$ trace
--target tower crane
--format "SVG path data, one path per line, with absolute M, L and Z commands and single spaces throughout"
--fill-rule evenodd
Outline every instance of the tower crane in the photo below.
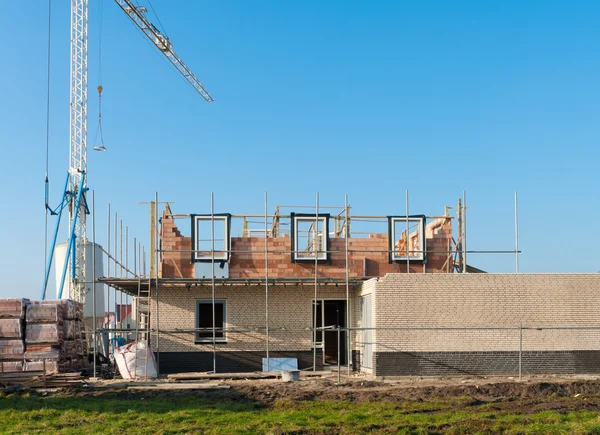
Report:
M 69 212 L 69 238 L 59 287 L 57 291 L 58 297 L 62 298 L 67 272 L 70 269 L 68 298 L 84 302 L 87 294 L 86 279 L 86 248 L 88 241 L 86 235 L 86 217 L 89 213 L 86 197 L 87 188 L 87 119 L 88 97 L 88 0 L 71 0 L 70 119 L 70 149 L 69 168 L 61 203 L 54 209 L 50 208 L 46 197 L 46 207 L 52 215 L 58 215 L 43 284 L 41 298 L 45 299 L 51 267 L 63 210 L 67 208 Z M 142 6 L 136 6 L 129 0 L 114 0 L 117 4 L 143 33 L 169 61 L 192 87 L 208 102 L 215 101 L 199 80 L 174 51 L 169 38 L 162 34 L 145 16 L 147 9 Z

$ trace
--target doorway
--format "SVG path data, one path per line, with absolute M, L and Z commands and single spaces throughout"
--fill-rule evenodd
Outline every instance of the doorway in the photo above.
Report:
M 338 341 L 338 330 L 327 330 L 323 331 L 316 331 L 316 339 L 315 346 L 322 349 L 323 353 L 323 365 L 338 365 L 338 343 L 339 347 L 340 365 L 345 365 L 347 362 L 347 331 L 339 331 L 339 344 Z M 347 326 L 346 311 L 346 300 L 316 300 L 316 308 L 313 304 L 313 324 L 315 324 L 315 310 L 316 312 L 316 328 L 334 328 Z
M 360 343 L 360 370 L 363 371 L 372 373 L 373 365 L 373 344 L 372 329 L 368 329 L 373 327 L 372 318 L 372 295 L 369 294 L 360 298 L 360 323 L 361 328 L 366 328 L 360 331 L 361 338 Z

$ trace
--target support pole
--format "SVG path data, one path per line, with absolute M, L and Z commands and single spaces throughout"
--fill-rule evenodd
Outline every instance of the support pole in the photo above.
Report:
M 117 245 L 118 239 L 118 214 L 119 213 L 115 212 L 114 223 L 114 257 L 115 261 L 114 268 L 114 275 L 115 279 L 117 277 L 118 255 Z
M 156 353 L 157 373 L 160 373 L 159 367 L 160 351 L 159 341 L 160 337 L 159 320 L 159 284 L 158 261 L 159 251 L 158 234 L 155 226 L 154 230 L 155 230 L 154 236 L 152 240 L 154 240 L 155 251 L 152 255 L 154 256 L 155 268 L 155 290 L 156 308 L 155 312 L 156 320 Z M 158 222 L 158 192 L 155 192 L 155 217 L 155 223 Z M 146 373 L 147 375 L 147 368 Z
M 522 351 L 523 333 L 523 329 L 522 324 L 519 328 L 519 364 L 518 368 L 519 372 L 519 381 L 522 381 Z
M 122 278 L 123 276 L 123 222 L 121 218 L 120 223 L 120 229 L 119 233 L 120 245 L 119 257 L 120 261 L 119 268 L 119 277 Z M 115 302 L 116 304 L 116 300 L 115 298 Z
M 117 268 L 119 260 L 118 257 L 118 215 L 115 211 L 114 222 L 114 276 L 116 279 L 117 275 Z M 114 304 L 116 307 L 116 287 L 113 291 L 114 297 Z M 110 305 L 109 305 L 108 309 L 109 313 L 114 311 Z M 110 297 L 110 289 L 109 287 L 109 299 Z M 110 313 L 109 316 L 110 319 Z
M 462 199 L 458 197 L 457 218 L 457 225 L 458 235 L 456 249 L 457 250 L 458 268 L 459 273 L 464 273 L 465 267 L 463 263 L 463 226 L 462 222 L 463 218 L 463 212 Z
M 346 327 L 347 359 L 348 377 L 351 373 L 351 355 L 352 357 L 350 330 L 348 327 L 351 326 L 350 311 L 349 284 L 349 248 L 350 226 L 348 199 L 347 193 L 345 196 L 345 232 L 344 230 L 345 238 L 345 274 L 346 296 Z
M 268 200 L 267 193 L 265 190 L 264 197 L 265 221 L 265 313 L 266 335 L 266 362 L 267 372 L 270 372 L 270 357 L 269 353 L 270 349 L 269 322 L 269 284 L 268 282 L 269 278 L 268 255 Z
M 316 332 L 317 324 L 317 299 L 318 295 L 317 291 L 318 285 L 318 259 L 319 247 L 320 246 L 316 245 L 317 241 L 318 230 L 319 198 L 319 194 L 317 191 L 316 196 L 316 213 L 315 224 L 313 227 L 313 244 L 314 242 L 316 247 L 315 254 L 315 259 L 314 294 L 314 305 L 313 328 L 313 372 L 316 371 L 316 344 L 317 330 Z M 322 332 L 322 346 L 324 343 L 324 332 Z M 292 227 L 292 231 L 294 230 Z
M 519 273 L 519 240 L 518 217 L 518 203 L 517 190 L 514 193 L 514 204 L 515 226 L 515 269 L 516 273 Z
M 129 270 L 128 265 L 128 261 L 129 257 L 128 250 L 129 245 L 128 238 L 128 226 L 126 226 L 125 249 L 125 277 L 128 278 Z M 121 290 L 120 295 L 120 307 L 119 311 L 120 325 L 122 329 L 123 327 L 123 306 L 124 308 L 123 299 L 123 293 Z M 127 296 L 125 296 L 125 302 L 127 302 Z
M 409 237 L 409 193 L 407 188 L 406 193 L 406 257 L 407 273 L 410 273 L 410 261 L 409 242 L 410 244 Z
M 214 249 L 215 245 L 214 210 L 214 192 L 211 192 L 211 264 L 212 268 L 211 277 L 212 299 L 212 316 L 213 360 L 213 372 L 216 373 L 216 320 L 215 297 L 215 260 Z
M 129 270 L 128 264 L 129 258 L 129 247 L 128 230 L 128 226 L 126 226 L 125 251 L 125 277 L 128 278 Z
M 466 216 L 467 205 L 466 196 L 466 189 L 463 192 L 463 208 L 462 221 L 463 229 L 462 233 L 463 237 L 462 245 L 463 249 L 463 273 L 467 273 L 467 245 Z
M 341 354 L 340 350 L 341 346 L 341 328 L 338 321 L 337 330 L 337 384 L 339 385 L 341 382 Z
M 150 250 L 151 254 L 150 261 L 150 278 L 154 278 L 156 274 L 156 268 L 157 268 L 154 255 L 154 252 L 158 249 L 156 241 L 157 211 L 158 204 L 155 202 L 150 202 Z
M 97 375 L 97 369 L 96 365 L 97 353 L 97 341 L 96 330 L 97 326 L 96 313 L 96 254 L 95 210 L 95 192 L 96 191 L 92 190 L 92 258 L 92 296 L 93 300 L 92 304 L 93 314 L 93 361 L 93 373 L 94 379 Z
M 110 277 L 111 265 L 111 206 L 109 202 L 108 206 L 107 227 L 107 253 L 108 251 L 107 260 L 107 276 Z M 106 310 L 110 313 L 110 287 L 107 286 L 107 301 Z M 106 316 L 106 311 L 103 315 Z

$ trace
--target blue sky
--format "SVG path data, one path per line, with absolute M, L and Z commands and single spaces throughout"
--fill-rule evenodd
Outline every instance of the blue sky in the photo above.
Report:
M 514 249 L 513 190 L 519 191 L 521 266 L 522 272 L 598 272 L 600 237 L 592 221 L 600 211 L 597 176 L 599 159 L 597 122 L 600 106 L 600 61 L 598 57 L 600 5 L 595 1 L 416 2 L 302 1 L 153 1 L 154 7 L 175 48 L 216 100 L 209 105 L 177 76 L 143 38 L 112 0 L 90 0 L 89 75 L 89 141 L 91 146 L 96 130 L 100 11 L 102 5 L 102 55 L 103 119 L 106 153 L 89 152 L 89 187 L 96 191 L 98 240 L 105 244 L 107 202 L 111 203 L 134 235 L 148 244 L 148 207 L 136 203 L 151 200 L 157 190 L 160 199 L 174 201 L 174 212 L 209 212 L 210 192 L 214 192 L 217 212 L 262 213 L 264 191 L 268 191 L 271 209 L 282 203 L 313 204 L 317 191 L 323 204 L 342 205 L 346 193 L 356 214 L 403 214 L 405 189 L 409 189 L 411 213 L 439 214 L 467 190 L 469 249 Z M 30 3 L 26 12 L 20 2 L 0 1 L 0 27 L 4 39 L 0 87 L 2 213 L 0 217 L 2 296 L 38 297 L 44 269 L 44 196 L 47 16 L 47 2 Z M 52 23 L 50 157 L 51 203 L 58 202 L 68 162 L 69 82 L 69 4 L 54 1 Z M 468 262 L 487 271 L 513 272 L 513 256 L 471 256 Z

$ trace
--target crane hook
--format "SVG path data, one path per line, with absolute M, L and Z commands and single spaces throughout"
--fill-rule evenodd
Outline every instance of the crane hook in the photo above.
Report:
M 96 142 L 98 134 L 99 132 L 100 134 L 101 142 L 101 146 L 96 146 L 94 143 L 93 150 L 102 152 L 106 151 L 106 147 L 104 146 L 104 142 L 102 128 L 102 123 L 101 104 L 101 100 L 103 88 L 100 84 L 97 88 L 99 101 L 99 105 L 98 124 L 95 141 L 93 142 Z

